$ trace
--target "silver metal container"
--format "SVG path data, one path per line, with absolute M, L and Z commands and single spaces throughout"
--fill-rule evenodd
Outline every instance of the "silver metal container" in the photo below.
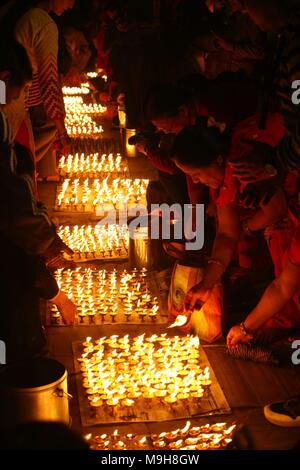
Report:
M 131 145 L 128 143 L 128 139 L 133 136 L 136 135 L 137 131 L 136 129 L 130 129 L 126 128 L 125 133 L 125 140 L 126 156 L 129 158 L 134 158 L 138 156 L 138 152 L 135 145 Z
M 134 236 L 129 238 L 129 259 L 131 267 L 139 269 L 146 268 L 150 271 L 167 269 L 173 262 L 164 250 L 162 241 L 160 240 L 151 239 L 148 235 L 148 228 L 144 227 L 140 227 L 135 231 Z
M 6 367 L 0 374 L 0 425 L 5 428 L 14 427 L 22 423 L 29 422 L 59 422 L 69 425 L 70 421 L 69 408 L 69 398 L 67 382 L 67 372 L 64 366 L 57 361 L 47 358 L 42 358 L 29 361 L 25 363 L 20 363 Z

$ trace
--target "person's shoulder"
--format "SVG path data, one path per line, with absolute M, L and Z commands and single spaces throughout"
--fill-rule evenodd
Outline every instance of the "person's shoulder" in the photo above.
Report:
M 38 29 L 49 24 L 55 24 L 54 20 L 51 17 L 46 11 L 40 8 L 34 7 L 27 11 L 23 16 L 20 21 L 24 23 L 29 21 L 32 25 Z

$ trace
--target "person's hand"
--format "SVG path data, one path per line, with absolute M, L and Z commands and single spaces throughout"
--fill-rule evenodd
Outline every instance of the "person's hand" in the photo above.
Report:
M 244 140 L 243 145 L 249 145 L 250 147 L 249 153 L 241 159 L 237 161 L 230 161 L 229 164 L 233 169 L 233 176 L 241 182 L 248 183 L 268 179 L 277 175 L 277 170 L 271 165 L 271 159 L 274 149 L 270 146 L 266 144 L 258 142 Z
M 210 289 L 205 288 L 202 282 L 193 287 L 187 294 L 185 298 L 184 303 L 185 311 L 187 312 L 191 312 L 195 310 L 200 310 L 210 297 L 212 290 Z
M 61 254 L 53 258 L 47 262 L 46 261 L 46 266 L 49 271 L 55 271 L 63 269 L 73 269 L 76 267 L 76 263 L 74 261 L 66 259 L 62 254 Z
M 74 251 L 64 243 L 62 239 L 57 235 L 56 237 L 44 255 L 45 258 L 51 258 L 61 254 L 61 253 L 65 253 L 70 256 L 74 255 Z
M 55 239 L 50 246 L 42 256 L 46 265 L 48 269 L 53 270 L 61 269 L 66 268 L 71 268 L 75 266 L 74 262 L 63 257 L 64 252 L 67 256 L 73 257 L 74 251 L 65 244 L 57 234 Z
M 238 198 L 241 205 L 246 208 L 252 209 L 256 209 L 260 206 L 264 206 L 268 204 L 271 200 L 277 191 L 280 186 L 277 179 L 272 178 L 270 179 L 262 180 L 252 184 L 248 184 L 244 190 L 239 194 Z
M 227 345 L 229 348 L 233 348 L 239 345 L 240 344 L 247 344 L 251 341 L 252 337 L 251 335 L 245 335 L 240 326 L 236 325 L 237 326 L 232 327 L 227 336 Z
M 50 300 L 50 302 L 56 305 L 62 317 L 63 321 L 66 325 L 73 325 L 75 320 L 75 316 L 77 311 L 77 307 L 75 305 L 67 296 L 63 291 L 60 291 L 54 299 Z
M 135 145 L 137 146 L 135 146 L 138 152 L 147 155 L 146 148 L 146 141 L 140 141 Z
M 217 47 L 221 48 L 226 51 L 229 52 L 233 52 L 234 50 L 234 45 L 232 43 L 228 42 L 222 38 L 218 36 L 215 42 L 217 46 Z
M 58 137 L 57 144 L 57 148 L 62 155 L 69 155 L 71 152 L 71 140 L 67 133 L 64 133 Z

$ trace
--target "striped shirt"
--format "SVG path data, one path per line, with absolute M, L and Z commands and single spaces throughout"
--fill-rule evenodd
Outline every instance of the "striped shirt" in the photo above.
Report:
M 64 118 L 65 113 L 62 89 L 59 76 L 58 67 L 58 30 L 55 23 L 45 10 L 38 8 L 32 8 L 21 18 L 17 24 L 15 35 L 18 42 L 20 42 L 26 50 L 30 59 L 33 71 L 33 83 L 29 90 L 26 102 L 28 108 L 43 104 L 48 117 L 53 120 Z

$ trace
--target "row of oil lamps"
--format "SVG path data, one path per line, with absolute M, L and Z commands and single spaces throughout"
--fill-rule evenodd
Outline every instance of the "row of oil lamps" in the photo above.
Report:
M 125 258 L 128 256 L 128 246 L 129 242 L 128 225 L 119 225 L 109 224 L 101 225 L 100 223 L 96 225 L 66 226 L 60 226 L 58 229 L 58 234 L 63 241 L 75 252 L 72 258 L 75 261 L 81 261 L 97 259 L 112 260 L 112 259 Z
M 55 276 L 59 286 L 77 306 L 78 324 L 89 324 L 109 322 L 115 323 L 116 321 L 123 322 L 157 322 L 159 318 L 159 305 L 158 298 L 153 295 L 149 286 L 147 271 L 143 268 L 142 270 L 134 270 L 130 272 L 126 270 L 119 272 L 115 270 L 110 272 L 104 269 L 99 270 L 80 267 L 75 270 L 60 270 L 56 272 Z M 51 319 L 53 324 L 61 324 L 61 316 L 55 305 L 51 305 Z
M 115 177 L 121 175 L 125 177 L 128 175 L 128 168 L 126 163 L 122 158 L 120 154 L 115 155 L 111 154 L 105 154 L 101 155 L 98 153 L 88 154 L 80 153 L 82 154 L 77 153 L 74 155 L 62 156 L 59 161 L 58 168 L 60 175 L 75 177 L 79 176 L 86 177 L 96 177 L 100 175 L 105 175 L 109 174 Z
M 99 179 L 67 178 L 58 186 L 56 200 L 56 210 L 91 212 L 99 211 L 108 212 L 113 208 L 130 204 L 134 205 L 136 204 L 145 203 L 146 190 L 150 180 L 117 178 L 111 179 L 109 176 L 102 180 Z
M 192 426 L 190 421 L 187 421 L 184 427 L 167 432 L 163 432 L 159 434 L 152 434 L 148 436 L 139 436 L 131 433 L 123 434 L 117 429 L 111 434 L 105 434 L 99 435 L 87 434 L 85 438 L 92 450 L 190 450 L 214 450 L 223 449 L 229 446 L 232 442 L 234 432 L 236 428 L 235 424 L 229 425 L 226 423 L 219 423 L 196 426 Z
M 66 87 L 68 86 L 63 87 L 63 95 L 66 96 L 76 96 L 87 95 L 91 92 L 90 91 L 89 83 L 82 83 L 80 87 Z
M 76 138 L 78 137 L 83 138 L 87 137 L 89 138 L 100 135 L 104 132 L 102 126 L 97 124 L 97 122 L 90 116 L 82 114 L 67 114 L 65 120 L 65 126 L 67 131 L 70 138 Z
M 92 103 L 86 104 L 81 96 L 65 96 L 64 98 L 65 110 L 67 115 L 78 115 L 80 114 L 85 115 L 89 115 L 93 116 L 98 117 L 104 114 L 108 109 L 100 104 Z

